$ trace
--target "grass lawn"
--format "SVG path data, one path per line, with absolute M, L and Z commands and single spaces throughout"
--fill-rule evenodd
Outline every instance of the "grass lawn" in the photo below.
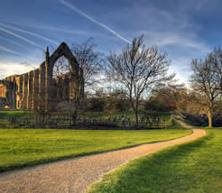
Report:
M 179 146 L 162 151 L 152 156 L 148 156 L 135 160 L 124 166 L 105 176 L 102 181 L 92 186 L 90 193 L 222 193 L 222 129 L 218 130 L 208 130 L 209 134 L 208 136 L 195 142 L 188 144 Z
M 192 132 L 189 130 L 178 129 L 164 130 L 151 130 L 141 131 L 111 130 L 107 131 L 95 130 L 66 130 L 58 129 L 60 130 L 50 129 L 0 129 L 0 172 L 19 167 L 41 163 L 71 157 L 89 154 L 131 146 L 139 144 L 171 139 L 183 136 Z

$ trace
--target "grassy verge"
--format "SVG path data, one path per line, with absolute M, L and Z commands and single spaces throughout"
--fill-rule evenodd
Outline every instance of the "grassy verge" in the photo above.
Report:
M 164 130 L 153 130 L 139 131 L 113 130 L 105 131 L 95 130 L 97 131 L 89 130 L 66 130 L 58 129 L 60 130 L 52 129 L 0 129 L 0 172 L 29 165 L 37 164 L 65 158 L 102 152 L 136 145 L 140 144 L 172 139 L 186 135 L 192 132 L 189 130 L 178 129 Z
M 160 192 L 169 193 L 222 193 L 222 147 L 221 143 L 222 139 L 222 130 L 217 130 L 209 130 L 209 135 L 206 137 L 195 142 L 188 144 L 179 146 L 162 151 L 152 156 L 148 156 L 135 160 L 124 166 L 105 176 L 102 181 L 92 186 L 90 193 L 162 193 Z

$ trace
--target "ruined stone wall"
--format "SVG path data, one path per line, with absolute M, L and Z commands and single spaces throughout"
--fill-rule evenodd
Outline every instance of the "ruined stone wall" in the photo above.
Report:
M 7 89 L 5 85 L 1 83 L 0 86 L 0 98 L 5 98 L 6 96 L 6 89 Z
M 51 56 L 47 48 L 46 53 L 45 61 L 40 65 L 38 69 L 33 70 L 27 73 L 21 75 L 17 75 L 6 77 L 4 80 L 8 82 L 1 87 L 0 88 L 0 96 L 5 94 L 10 108 L 16 109 L 37 110 L 42 110 L 46 111 L 51 109 L 51 100 L 52 102 L 54 97 L 51 92 L 53 81 L 53 68 L 56 61 L 63 55 L 69 62 L 71 69 L 72 78 L 69 83 L 70 91 L 69 98 L 71 100 L 78 100 L 83 97 L 84 89 L 84 83 L 82 71 L 79 66 L 75 58 L 70 50 L 66 44 L 62 43 Z

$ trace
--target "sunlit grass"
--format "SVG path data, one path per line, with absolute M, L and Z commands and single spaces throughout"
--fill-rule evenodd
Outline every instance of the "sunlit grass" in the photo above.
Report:
M 46 129 L 0 129 L 0 171 L 9 170 L 13 168 L 42 163 L 65 158 L 101 152 L 135 145 L 139 144 L 171 139 L 191 133 L 190 130 L 177 129 L 165 130 L 151 130 L 137 131 L 115 130 L 104 131 L 100 130 L 78 130 Z
M 221 193 L 222 191 L 222 130 L 209 130 L 209 136 L 192 143 L 168 149 L 169 150 L 162 151 L 152 156 L 147 156 L 131 162 L 128 164 L 105 176 L 101 182 L 93 186 L 90 193 Z

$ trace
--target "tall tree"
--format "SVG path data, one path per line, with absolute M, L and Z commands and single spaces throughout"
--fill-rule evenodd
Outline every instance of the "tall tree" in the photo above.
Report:
M 101 71 L 102 65 L 101 66 L 102 61 L 100 53 L 96 51 L 96 46 L 94 43 L 92 38 L 89 39 L 81 44 L 75 44 L 72 46 L 72 50 L 80 66 L 83 70 L 84 82 L 86 88 L 93 86 L 93 85 L 99 81 L 99 79 L 95 77 L 98 76 Z
M 193 73 L 191 77 L 192 88 L 196 91 L 202 95 L 202 99 L 200 99 L 200 103 L 201 103 L 207 115 L 208 119 L 208 127 L 212 127 L 213 126 L 212 122 L 213 118 L 213 114 L 215 106 L 215 103 L 220 93 L 219 84 L 217 77 L 217 71 L 216 67 L 212 62 L 214 58 L 213 54 L 209 54 L 205 60 L 198 60 L 196 59 L 192 61 L 192 67 Z
M 222 93 L 222 49 L 220 48 L 215 48 L 213 52 L 209 54 L 208 58 L 208 62 L 214 67 L 215 76 L 215 79 L 218 84 L 218 88 Z
M 146 47 L 143 40 L 143 36 L 139 36 L 141 37 L 134 38 L 131 44 L 128 44 L 119 54 L 111 53 L 108 57 L 108 61 L 109 63 L 107 69 L 108 76 L 117 83 L 121 85 L 127 94 L 127 96 L 130 100 L 131 106 L 135 114 L 136 126 L 138 126 L 139 120 L 139 106 L 141 97 L 147 92 L 153 90 L 151 89 L 159 84 L 165 83 L 173 79 L 174 75 L 169 75 L 167 74 L 169 66 L 169 63 L 165 54 L 160 53 L 157 48 L 153 47 Z

